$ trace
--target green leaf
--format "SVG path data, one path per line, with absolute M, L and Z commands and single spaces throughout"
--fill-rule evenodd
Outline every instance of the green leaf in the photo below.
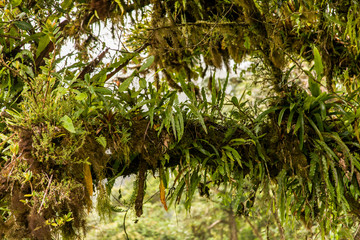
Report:
M 222 98 L 220 98 L 220 111 L 223 108 L 225 96 L 226 96 L 226 88 L 228 83 L 229 77 L 229 73 L 228 71 L 226 79 L 221 92 L 222 92 L 221 97 L 220 95 L 218 96 Z M 219 84 L 220 86 L 220 83 Z
M 106 95 L 110 95 L 110 96 L 112 95 L 112 91 L 110 89 L 103 87 L 94 87 L 94 91 L 99 94 Z
M 140 67 L 139 72 L 141 72 L 145 70 L 150 67 L 153 63 L 155 58 L 153 57 L 155 56 L 149 56 L 151 57 L 147 58 L 146 62 Z
M 310 179 L 314 179 L 313 178 L 315 175 L 316 166 L 319 161 L 319 157 L 315 152 L 311 152 L 310 155 L 310 160 L 311 158 L 310 164 L 310 168 L 309 173 Z
M 279 114 L 278 120 L 278 124 L 280 127 L 282 120 L 283 116 L 287 108 L 287 107 L 283 108 L 282 108 Z
M 243 37 L 245 38 L 244 45 L 244 46 L 246 49 L 250 49 L 251 43 L 250 42 L 250 38 L 247 36 Z
M 72 133 L 76 133 L 76 131 L 74 127 L 73 123 L 70 117 L 66 115 L 64 116 L 59 120 L 62 122 L 62 126 L 67 130 Z
M 105 148 L 106 148 L 107 144 L 106 138 L 103 136 L 98 136 L 100 137 L 96 137 L 96 141 Z
M 83 93 L 79 93 L 75 98 L 75 100 L 80 101 L 86 100 L 88 96 L 86 92 L 81 92 Z
M 275 111 L 280 109 L 284 107 L 278 106 L 273 106 L 275 107 L 270 107 L 272 108 L 268 109 L 260 114 L 256 119 L 255 122 L 260 122 L 264 117 L 270 113 L 275 112 Z
M 143 78 L 140 78 L 139 81 L 140 88 L 145 89 L 147 85 L 146 82 L 147 81 Z
M 132 76 L 128 78 L 122 83 L 121 84 L 118 89 L 119 92 L 122 92 L 128 89 L 130 84 L 132 81 L 133 80 L 134 76 Z
M 16 7 L 20 5 L 22 2 L 22 0 L 11 0 L 12 7 Z
M 290 133 L 292 122 L 293 117 L 295 112 L 295 110 L 292 110 L 289 115 L 288 121 L 287 124 L 287 133 Z
M 312 95 L 312 96 L 317 97 L 321 94 L 320 85 L 314 80 L 310 77 L 309 76 L 308 82 L 310 91 Z
M 61 3 L 61 7 L 65 10 L 66 10 L 71 6 L 72 2 L 72 0 L 65 0 Z
M 312 126 L 319 137 L 321 141 L 324 141 L 323 137 L 320 131 L 314 122 L 309 118 L 305 115 L 305 117 L 309 122 L 311 126 Z
M 300 122 L 300 133 L 299 137 L 300 143 L 300 150 L 304 149 L 303 148 L 304 140 L 304 128 L 305 130 L 304 121 L 304 114 L 302 111 L 300 114 L 299 112 L 299 116 L 298 118 Z
M 50 42 L 50 38 L 46 35 L 44 35 L 44 36 L 40 38 L 38 47 L 36 51 L 36 56 L 37 58 L 40 54 L 46 47 L 49 43 Z
M 231 101 L 234 105 L 234 106 L 238 107 L 239 105 L 238 99 L 234 96 L 233 96 L 231 100 Z
M 314 62 L 314 67 L 317 74 L 318 79 L 321 79 L 323 72 L 323 66 L 321 57 L 319 52 L 315 45 L 313 46 Z
M 320 101 L 320 105 L 321 119 L 324 120 L 325 120 L 327 114 L 326 111 L 326 107 L 324 102 L 322 101 Z
M 226 154 L 230 159 L 234 160 L 234 157 L 235 159 L 241 168 L 242 166 L 241 157 L 237 150 L 229 146 L 224 146 L 223 149 L 227 150 L 226 153 Z
M 208 133 L 207 130 L 207 128 L 205 124 L 204 120 L 202 116 L 194 104 L 190 103 L 189 105 L 188 103 L 188 106 L 193 113 L 194 114 L 198 117 L 198 119 L 200 122 L 205 132 Z
M 182 137 L 184 132 L 184 121 L 182 113 L 178 107 L 176 114 L 175 115 L 176 119 L 174 120 L 176 120 L 177 134 L 178 140 L 179 142 Z
M 315 98 L 312 96 L 308 95 L 305 99 L 303 106 L 304 110 L 307 111 L 310 109 L 312 103 L 313 103 Z
M 31 30 L 33 28 L 31 24 L 27 22 L 23 21 L 15 21 L 14 24 L 15 26 L 22 30 Z

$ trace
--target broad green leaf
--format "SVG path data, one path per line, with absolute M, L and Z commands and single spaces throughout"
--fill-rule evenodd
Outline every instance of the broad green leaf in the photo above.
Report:
M 234 105 L 234 106 L 238 107 L 239 105 L 238 99 L 234 96 L 233 96 L 231 100 L 231 101 Z
M 139 81 L 140 88 L 145 89 L 147 85 L 146 82 L 147 81 L 143 78 L 140 78 Z
M 319 84 L 316 81 L 311 78 L 309 78 L 308 81 L 310 91 L 312 95 L 312 96 L 317 97 L 321 94 L 321 92 Z
M 316 46 L 314 44 L 313 48 L 314 60 L 314 67 L 317 74 L 318 80 L 321 79 L 323 72 L 323 66 L 321 57 L 319 52 Z
M 145 70 L 150 67 L 153 63 L 155 58 L 153 57 L 155 56 L 149 56 L 151 57 L 147 58 L 146 62 L 140 67 L 139 72 L 141 72 Z
M 71 6 L 72 2 L 72 0 L 65 0 L 61 3 L 61 7 L 65 10 L 66 10 Z
M 113 93 L 111 90 L 105 87 L 94 87 L 94 90 L 96 93 L 104 96 L 107 95 L 111 96 Z
M 22 0 L 12 0 L 10 1 L 12 6 L 12 7 L 16 7 L 20 5 L 22 2 Z
M 64 116 L 60 119 L 60 120 L 62 124 L 63 127 L 67 130 L 72 133 L 76 133 L 76 131 L 74 127 L 73 123 L 70 117 L 66 115 Z
M 304 110 L 307 111 L 309 110 L 311 106 L 314 101 L 315 98 L 312 96 L 308 95 L 305 99 L 303 106 Z
M 326 111 L 326 107 L 324 102 L 322 101 L 320 101 L 320 107 L 321 119 L 324 120 L 325 120 L 327 114 Z
M 27 22 L 23 21 L 15 21 L 14 24 L 15 26 L 22 30 L 31 30 L 33 28 L 31 24 Z
M 75 98 L 75 100 L 80 101 L 86 100 L 88 96 L 86 92 L 81 92 L 83 93 L 79 93 Z
M 128 89 L 130 84 L 132 81 L 133 80 L 134 76 L 132 76 L 128 78 L 122 83 L 121 84 L 118 89 L 119 92 L 122 92 Z
M 38 47 L 36 51 L 36 56 L 37 58 L 40 54 L 46 47 L 49 43 L 50 42 L 50 38 L 46 35 L 44 35 L 44 36 L 40 38 Z

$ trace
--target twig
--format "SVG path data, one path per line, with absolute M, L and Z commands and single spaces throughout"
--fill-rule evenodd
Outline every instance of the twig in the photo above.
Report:
M 106 81 L 110 79 L 112 77 L 122 69 L 135 57 L 136 53 L 138 53 L 145 49 L 146 47 L 150 45 L 149 43 L 145 43 L 145 44 L 133 52 L 134 55 L 119 66 L 112 72 L 107 75 Z
M 123 228 L 125 233 L 126 239 L 126 240 L 130 240 L 129 239 L 126 229 L 126 217 L 128 212 L 130 208 L 128 208 L 125 212 L 125 214 L 123 220 Z
M 258 230 L 250 221 L 247 216 L 245 216 L 245 220 L 250 226 L 254 234 L 261 240 L 263 240 L 263 239 Z
M 204 25 L 215 26 L 225 26 L 229 25 L 234 26 L 232 25 L 239 26 L 247 26 L 248 24 L 244 22 L 213 22 L 201 21 L 198 21 L 194 22 L 190 22 L 181 24 L 171 25 L 167 25 L 159 27 L 153 28 L 147 28 L 147 30 L 154 30 L 152 31 L 158 30 L 165 29 L 182 27 L 191 26 L 200 26 Z
M 150 121 L 149 121 L 146 128 L 143 139 L 145 141 L 146 136 L 150 125 Z
M 21 38 L 19 37 L 12 36 L 10 35 L 0 34 L 0 37 L 11 38 L 17 40 L 21 40 Z
M 53 175 L 51 175 L 50 179 L 45 192 L 40 206 L 38 212 L 39 214 L 45 201 L 45 198 L 47 194 L 50 187 L 52 181 Z
M 218 224 L 224 221 L 220 219 L 219 219 L 217 220 L 207 227 L 207 230 L 209 230 L 214 227 Z
M 78 78 L 83 80 L 86 74 L 88 73 L 92 73 L 92 72 L 94 69 L 105 56 L 106 54 L 109 50 L 109 48 L 106 48 L 103 52 L 94 59 L 91 62 L 91 63 L 86 66 L 79 75 Z

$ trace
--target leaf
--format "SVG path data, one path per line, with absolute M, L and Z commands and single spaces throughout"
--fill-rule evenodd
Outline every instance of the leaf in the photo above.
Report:
M 83 168 L 84 174 L 84 178 L 85 188 L 87 193 L 86 197 L 86 201 L 88 206 L 88 209 L 89 211 L 92 205 L 92 202 L 90 197 L 93 195 L 93 182 L 90 168 L 89 164 L 85 163 L 84 162 Z
M 147 58 L 147 61 L 140 67 L 139 72 L 141 72 L 145 70 L 150 67 L 153 63 L 155 58 L 153 57 L 155 56 L 149 56 L 151 57 Z
M 278 126 L 280 126 L 282 121 L 283 116 L 287 108 L 287 107 L 283 108 L 282 108 L 279 114 L 278 121 Z
M 238 99 L 234 96 L 233 96 L 231 100 L 231 101 L 234 105 L 234 106 L 238 107 L 239 105 Z
M 205 124 L 204 120 L 202 116 L 194 104 L 188 104 L 188 106 L 193 113 L 194 114 L 198 117 L 198 119 L 200 122 L 205 132 L 208 133 L 207 130 L 207 128 Z
M 118 91 L 121 92 L 122 92 L 128 89 L 130 84 L 132 81 L 134 77 L 135 76 L 132 76 L 128 78 L 119 86 Z
M 229 77 L 229 73 L 228 71 L 227 76 L 225 82 L 222 89 L 222 92 L 221 97 L 219 94 L 220 100 L 220 111 L 223 108 L 225 96 L 226 96 L 226 88 L 228 83 Z M 220 86 L 220 83 L 219 84 Z
M 40 54 L 46 47 L 49 43 L 50 42 L 50 38 L 46 35 L 44 35 L 44 36 L 40 38 L 38 47 L 36 51 L 36 56 L 37 58 Z
M 324 102 L 322 101 L 320 101 L 320 105 L 321 117 L 322 120 L 325 120 L 327 112 L 326 111 L 326 107 Z
M 323 137 L 320 131 L 314 122 L 309 118 L 305 115 L 305 117 L 309 122 L 311 126 L 312 126 L 319 137 L 321 141 L 324 141 Z
M 61 7 L 65 10 L 66 10 L 71 6 L 72 2 L 72 0 L 65 0 L 61 3 Z
M 323 66 L 321 57 L 319 52 L 315 45 L 313 46 L 314 62 L 314 67 L 317 74 L 318 79 L 321 79 L 323 72 Z
M 72 121 L 71 118 L 66 115 L 64 116 L 59 120 L 62 122 L 62 126 L 67 130 L 72 133 L 76 133 L 76 130 L 75 129 Z
M 287 124 L 287 133 L 290 133 L 292 123 L 292 119 L 294 115 L 295 111 L 293 110 L 292 110 L 289 115 L 289 116 Z
M 175 119 L 177 132 L 178 142 L 180 141 L 183 135 L 184 131 L 184 121 L 183 117 L 182 112 L 178 109 L 175 115 L 176 118 Z
M 164 183 L 162 177 L 160 180 L 160 187 L 159 185 L 160 193 L 160 200 L 163 205 L 165 210 L 167 211 L 168 209 L 166 202 L 165 189 Z
M 310 76 L 308 80 L 308 82 L 310 91 L 312 95 L 312 96 L 317 97 L 321 94 L 321 92 L 319 84 L 313 80 Z
M 106 138 L 103 136 L 98 136 L 100 137 L 96 137 L 96 141 L 105 148 L 106 148 L 107 144 Z
M 88 96 L 86 92 L 81 92 L 83 93 L 79 93 L 75 98 L 75 100 L 79 101 L 86 100 Z
M 301 112 L 299 114 L 298 120 L 299 118 L 300 124 L 300 133 L 299 137 L 300 143 L 300 150 L 304 149 L 303 148 L 304 140 L 304 128 L 305 130 L 304 121 L 304 114 L 305 113 Z
M 27 22 L 23 21 L 15 21 L 14 24 L 15 26 L 22 30 L 31 30 L 33 28 L 31 24 Z
M 316 166 L 319 161 L 319 157 L 315 152 L 311 152 L 310 155 L 310 159 L 311 159 L 310 163 L 310 167 L 309 174 L 311 180 L 315 175 Z
M 227 154 L 233 161 L 235 157 L 235 159 L 241 168 L 242 166 L 241 157 L 237 150 L 229 146 L 224 146 L 223 148 L 227 150 L 226 153 L 230 153 L 231 151 L 232 155 L 233 156 L 231 156 Z
M 140 78 L 139 81 L 140 88 L 145 89 L 147 85 L 146 82 L 147 81 L 143 78 Z
M 251 43 L 250 42 L 250 38 L 247 36 L 243 37 L 245 38 L 244 45 L 244 46 L 246 49 L 250 49 Z
M 22 2 L 22 0 L 11 0 L 12 7 L 16 7 L 20 5 Z
M 275 107 L 270 107 L 272 108 L 268 109 L 260 114 L 256 119 L 255 122 L 260 122 L 265 116 L 282 108 L 284 107 L 278 106 L 273 106 Z

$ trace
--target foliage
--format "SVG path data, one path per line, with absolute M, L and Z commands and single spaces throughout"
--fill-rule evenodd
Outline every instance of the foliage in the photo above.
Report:
M 220 188 L 223 203 L 231 207 L 239 217 L 254 214 L 261 201 L 266 201 L 279 216 L 276 220 L 281 240 L 286 238 L 285 226 L 290 215 L 299 219 L 310 229 L 323 238 L 344 237 L 343 231 L 351 234 L 345 238 L 358 237 L 356 230 L 360 213 L 360 160 L 358 63 L 359 47 L 359 4 L 355 1 L 315 1 L 299 0 L 277 1 L 176 1 L 125 1 L 98 0 L 30 1 L 15 0 L 8 2 L 0 1 L 0 99 L 1 115 L 0 172 L 0 237 L 5 238 L 49 239 L 61 233 L 64 238 L 84 237 L 86 232 L 85 216 L 92 207 L 93 193 L 97 196 L 97 211 L 102 216 L 108 216 L 114 208 L 110 197 L 117 177 L 137 174 L 130 203 L 137 218 L 142 215 L 148 175 L 157 173 L 161 206 L 166 209 L 182 202 L 186 210 L 191 210 L 195 193 L 210 197 Z M 238 66 L 245 58 L 252 63 L 250 81 L 261 86 L 263 95 L 255 102 L 247 101 L 244 95 L 228 95 L 227 86 L 235 88 L 241 79 L 230 79 L 231 70 L 238 74 Z M 115 50 L 97 31 L 109 26 L 114 40 L 120 43 Z M 223 81 L 214 73 L 222 68 L 228 75 Z M 64 48 L 72 42 L 75 50 L 66 54 Z M 259 198 L 263 194 L 269 198 Z

